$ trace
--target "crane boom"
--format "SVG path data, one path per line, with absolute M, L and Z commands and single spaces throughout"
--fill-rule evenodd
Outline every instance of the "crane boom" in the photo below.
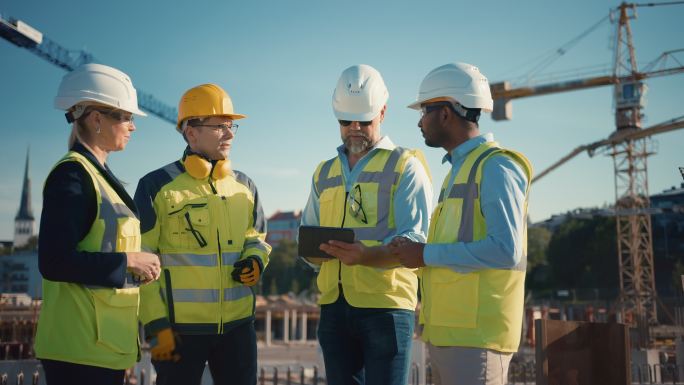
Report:
M 505 81 L 491 84 L 491 91 L 494 102 L 494 110 L 491 117 L 495 120 L 510 120 L 511 116 L 511 110 L 510 101 L 513 99 L 550 94 L 583 89 L 616 84 L 627 84 L 632 82 L 654 77 L 665 76 L 684 72 L 684 66 L 680 66 L 652 71 L 642 72 L 636 72 L 627 76 L 619 77 L 611 75 L 606 75 L 582 79 L 578 79 L 562 82 L 544 84 L 537 86 L 511 88 L 510 82 Z
M 76 51 L 67 49 L 45 36 L 40 32 L 22 21 L 11 18 L 9 20 L 5 19 L 0 14 L 0 37 L 1 37 L 19 47 L 24 48 L 51 63 L 67 71 L 71 71 L 84 64 L 97 61 L 92 54 L 82 50 Z M 177 109 L 164 103 L 151 94 L 138 89 L 139 106 L 144 110 L 166 121 L 175 125 L 177 117 Z
M 679 129 L 684 128 L 684 116 L 683 116 L 657 125 L 639 130 L 622 130 L 615 133 L 608 138 L 595 142 L 577 147 L 567 155 L 551 165 L 535 176 L 532 181 L 533 184 L 552 171 L 581 153 L 587 151 L 591 157 L 598 148 L 618 144 L 630 140 L 635 140 Z

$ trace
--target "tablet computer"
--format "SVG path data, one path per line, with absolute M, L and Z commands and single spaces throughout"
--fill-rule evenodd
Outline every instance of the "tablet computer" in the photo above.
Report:
M 353 243 L 355 239 L 354 233 L 352 229 L 339 228 L 333 227 L 305 226 L 300 226 L 299 230 L 298 249 L 298 255 L 307 258 L 323 258 L 328 259 L 335 258 L 319 249 L 321 243 L 326 243 L 330 240 L 337 240 L 349 243 Z

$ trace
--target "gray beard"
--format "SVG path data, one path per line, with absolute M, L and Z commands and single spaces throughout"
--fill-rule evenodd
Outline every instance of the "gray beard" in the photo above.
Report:
M 352 141 L 351 139 L 346 139 L 348 140 L 344 140 L 345 147 L 346 147 L 350 154 L 359 154 L 364 152 L 371 148 L 371 142 L 367 139 L 365 139 L 360 142 L 356 141 Z

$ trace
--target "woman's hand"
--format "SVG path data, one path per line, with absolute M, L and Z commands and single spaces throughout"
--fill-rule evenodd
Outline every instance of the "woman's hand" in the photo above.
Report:
M 147 252 L 126 252 L 127 260 L 127 267 L 130 272 L 141 279 L 142 283 L 145 284 L 156 280 L 160 277 L 161 267 L 159 257 L 155 254 Z

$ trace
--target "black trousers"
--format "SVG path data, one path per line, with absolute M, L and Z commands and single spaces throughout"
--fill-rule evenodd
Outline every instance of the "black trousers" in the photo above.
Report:
M 94 384 L 103 385 L 122 385 L 124 380 L 125 370 L 111 369 L 87 365 L 84 365 L 61 361 L 42 359 L 41 360 L 46 379 L 46 384 L 51 385 L 90 385 Z
M 202 375 L 207 361 L 215 385 L 255 385 L 257 380 L 257 359 L 256 336 L 253 321 L 237 326 L 222 335 L 180 335 L 180 342 L 175 350 L 181 355 L 178 362 L 168 361 L 152 361 L 157 373 L 156 385 L 200 385 Z

